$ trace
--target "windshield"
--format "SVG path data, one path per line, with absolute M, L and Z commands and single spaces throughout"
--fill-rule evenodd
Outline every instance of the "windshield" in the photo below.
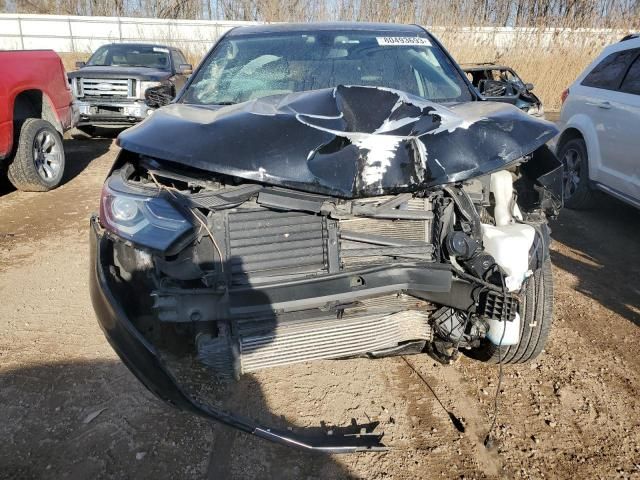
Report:
M 472 99 L 468 87 L 452 63 L 440 48 L 426 37 L 407 36 L 389 37 L 377 32 L 328 32 L 310 33 L 261 34 L 246 36 L 233 36 L 223 39 L 205 61 L 181 99 L 184 103 L 203 104 L 225 104 L 238 103 L 266 96 L 326 88 L 342 85 L 377 86 L 400 90 L 437 102 L 468 101 Z
M 146 67 L 164 70 L 169 70 L 170 66 L 169 57 L 169 50 L 161 47 L 129 45 L 107 45 L 99 48 L 91 57 L 86 65 L 89 66 L 111 66 L 134 67 Z

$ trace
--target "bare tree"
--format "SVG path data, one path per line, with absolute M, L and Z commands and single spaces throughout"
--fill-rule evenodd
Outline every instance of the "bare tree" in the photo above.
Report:
M 158 18 L 249 20 L 273 22 L 278 21 L 295 21 L 300 22 L 334 20 L 396 22 L 448 26 L 535 26 L 558 27 L 613 27 L 633 29 L 640 28 L 640 0 L 451 0 L 446 2 L 439 0 L 196 0 L 18 0 L 12 2 L 0 1 L 0 8 L 22 13 L 124 16 L 136 16 Z

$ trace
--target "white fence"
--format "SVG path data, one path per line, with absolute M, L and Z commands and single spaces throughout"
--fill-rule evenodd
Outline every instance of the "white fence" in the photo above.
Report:
M 74 52 L 89 53 L 106 42 L 146 42 L 172 44 L 194 53 L 204 53 L 224 33 L 234 26 L 256 24 L 260 22 L 177 20 L 135 18 L 10 14 L 0 14 L 0 49 L 51 49 L 61 52 Z M 478 45 L 493 45 L 496 52 L 505 52 L 517 42 L 524 42 L 540 48 L 546 48 L 557 42 L 566 42 L 575 46 L 587 44 L 605 45 L 619 40 L 624 35 L 622 31 L 603 29 L 550 29 L 495 27 L 460 27 L 454 28 L 430 27 L 434 33 L 451 41 L 452 34 L 467 44 Z
M 0 14 L 0 49 L 10 50 L 19 49 L 52 49 L 58 52 L 91 52 L 101 45 L 110 42 L 142 42 L 171 44 L 190 50 L 205 52 L 224 33 L 235 26 L 254 24 L 258 22 L 175 20 L 139 18 L 42 15 Z

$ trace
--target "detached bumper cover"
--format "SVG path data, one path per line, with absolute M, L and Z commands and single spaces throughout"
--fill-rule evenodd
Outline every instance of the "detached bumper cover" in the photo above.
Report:
M 175 407 L 277 443 L 305 450 L 322 451 L 330 453 L 348 453 L 360 451 L 382 451 L 388 449 L 381 442 L 382 434 L 367 433 L 363 432 L 326 435 L 297 434 L 290 431 L 281 431 L 257 424 L 249 420 L 198 402 L 191 398 L 181 389 L 173 375 L 167 369 L 154 346 L 147 341 L 129 320 L 126 313 L 111 291 L 105 272 L 109 267 L 104 262 L 105 256 L 110 240 L 103 236 L 97 217 L 93 217 L 90 222 L 90 292 L 93 305 L 99 323 L 108 341 L 124 363 L 149 390 L 162 400 Z

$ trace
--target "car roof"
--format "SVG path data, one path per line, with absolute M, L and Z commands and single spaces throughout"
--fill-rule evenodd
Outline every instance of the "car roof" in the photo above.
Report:
M 234 28 L 226 35 L 231 36 L 236 36 L 277 33 L 300 32 L 308 33 L 322 31 L 373 31 L 387 34 L 391 33 L 416 35 L 425 33 L 424 29 L 417 25 L 413 25 L 386 23 L 344 22 L 317 22 L 315 23 L 280 23 L 244 26 Z
M 136 47 L 154 47 L 167 49 L 176 50 L 176 48 L 170 46 L 158 44 L 148 43 L 130 43 L 132 42 L 125 43 L 113 42 L 115 43 L 111 43 L 103 45 L 101 46 L 113 46 Z
M 607 55 L 614 52 L 636 48 L 640 47 L 640 36 L 633 34 L 625 37 L 620 41 L 607 46 L 602 52 L 602 55 Z
M 637 39 L 640 38 L 640 33 L 632 33 L 627 35 L 620 40 L 621 42 L 633 39 Z

